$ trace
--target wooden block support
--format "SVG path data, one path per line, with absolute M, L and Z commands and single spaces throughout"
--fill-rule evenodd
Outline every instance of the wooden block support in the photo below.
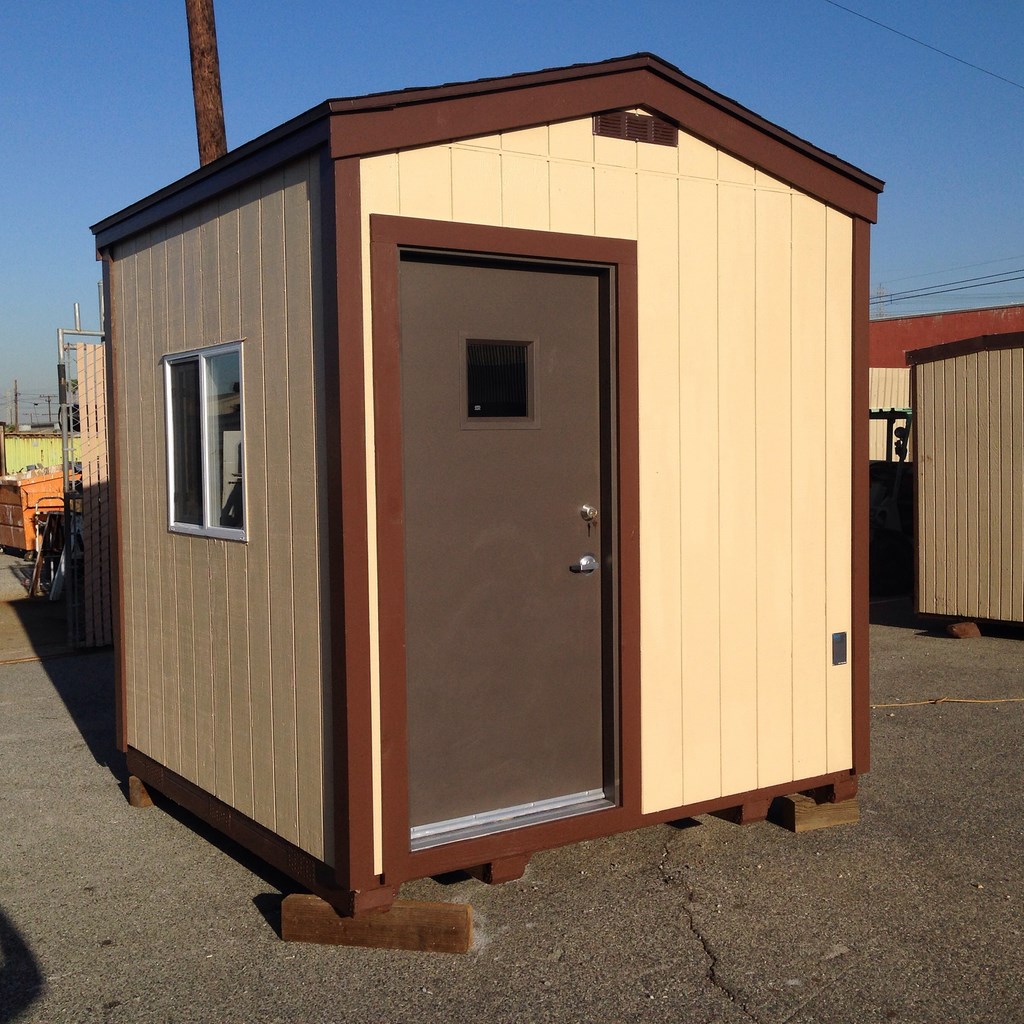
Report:
M 355 917 L 343 917 L 327 902 L 311 894 L 290 894 L 283 899 L 281 911 L 281 938 L 290 941 L 389 949 L 465 953 L 470 949 L 472 942 L 472 907 L 467 904 L 423 902 L 396 900 L 390 910 L 371 912 Z
M 771 802 L 770 798 L 758 798 L 736 806 L 725 808 L 712 812 L 713 816 L 717 817 L 735 824 L 744 825 L 766 820 Z
M 838 825 L 855 823 L 859 821 L 859 805 L 856 797 L 834 802 L 826 801 L 819 803 L 812 797 L 804 794 L 796 794 L 779 798 L 773 803 L 770 819 L 790 831 L 797 833 Z
M 828 802 L 833 803 L 843 801 L 856 796 L 858 791 L 858 776 L 852 775 L 847 778 L 838 780 L 833 783 L 814 788 L 801 791 L 803 795 L 811 797 L 818 803 Z
M 957 639 L 977 638 L 981 636 L 980 630 L 977 624 L 972 621 L 958 621 L 947 625 L 946 630 L 949 635 Z
M 153 801 L 144 783 L 138 777 L 131 775 L 128 780 L 128 799 L 130 806 L 138 808 L 145 808 L 153 806 Z
M 490 885 L 494 885 L 516 880 L 522 877 L 529 863 L 530 854 L 521 854 L 486 863 L 470 869 L 468 873 L 474 877 Z

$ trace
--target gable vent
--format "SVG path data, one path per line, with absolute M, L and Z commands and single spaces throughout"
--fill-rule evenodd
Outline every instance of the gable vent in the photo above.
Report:
M 595 115 L 593 134 L 599 136 L 677 147 L 678 143 L 678 134 L 674 125 L 658 117 L 624 111 L 618 111 Z

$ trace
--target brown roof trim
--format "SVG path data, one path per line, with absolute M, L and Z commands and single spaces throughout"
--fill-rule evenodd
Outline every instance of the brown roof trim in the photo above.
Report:
M 360 114 L 393 112 L 403 107 L 452 102 L 462 99 L 487 97 L 515 91 L 532 91 L 543 87 L 571 83 L 587 83 L 588 90 L 596 78 L 649 72 L 729 116 L 842 174 L 877 194 L 883 190 L 884 182 L 834 155 L 822 150 L 682 72 L 678 68 L 652 53 L 638 53 L 630 56 L 487 79 L 328 101 L 327 105 L 332 115 L 352 116 Z M 355 130 L 348 139 L 350 127 L 342 131 L 344 155 L 366 155 L 375 151 L 374 140 L 364 138 Z M 599 112 L 592 102 L 581 108 L 574 106 L 553 116 L 547 110 L 534 110 L 532 124 Z M 435 124 L 432 131 L 424 125 L 422 142 L 404 139 L 400 146 L 420 145 L 468 135 L 447 135 Z
M 1013 332 L 1002 334 L 994 334 L 952 341 L 924 348 L 909 350 L 904 353 L 907 365 L 923 364 L 980 352 L 1020 348 L 1024 348 L 1024 332 Z
M 92 226 L 99 250 L 231 188 L 329 140 L 333 158 L 359 157 L 584 117 L 605 111 L 649 106 L 684 129 L 845 212 L 873 222 L 877 215 L 877 197 L 885 183 L 802 139 L 694 79 L 654 54 L 641 53 L 626 57 L 481 80 L 326 101 L 195 172 Z

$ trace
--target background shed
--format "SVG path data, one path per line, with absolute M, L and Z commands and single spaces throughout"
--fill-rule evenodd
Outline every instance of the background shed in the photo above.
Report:
M 118 535 L 120 736 L 132 770 L 351 913 L 388 901 L 402 881 L 684 815 L 732 808 L 763 814 L 772 796 L 810 787 L 849 797 L 867 764 L 867 355 L 868 235 L 882 183 L 753 114 L 649 54 L 436 89 L 328 102 L 95 227 L 109 298 Z M 454 411 L 421 455 L 402 428 L 415 413 L 402 386 L 408 352 L 436 337 L 501 339 L 501 325 L 410 334 L 431 312 L 463 303 L 417 302 L 417 280 L 453 287 L 452 266 L 494 280 L 580 280 L 593 360 L 594 486 L 569 502 L 572 560 L 591 546 L 601 569 L 592 581 L 573 576 L 560 553 L 542 574 L 552 587 L 594 585 L 594 635 L 564 630 L 555 651 L 596 650 L 597 789 L 478 809 L 440 824 L 439 839 L 410 825 L 410 752 L 416 745 L 417 666 L 410 642 L 416 568 L 407 557 L 424 516 L 409 510 L 420 460 L 452 444 L 498 444 L 498 437 Z M 244 444 L 244 524 L 175 524 L 179 437 L 168 410 L 173 368 L 218 357 L 237 352 L 234 412 Z M 489 503 L 490 520 L 466 525 L 454 552 L 485 551 L 450 600 L 483 585 L 468 611 L 489 606 L 488 580 L 519 573 L 534 545 L 486 546 L 522 527 L 532 492 L 528 486 Z M 555 387 L 567 408 L 585 405 L 567 376 L 553 382 L 535 423 L 532 396 L 502 443 L 557 452 Z M 512 349 L 536 345 L 523 381 L 558 368 L 543 322 L 513 330 Z M 496 704 L 491 697 L 460 702 L 484 718 Z M 444 340 L 434 354 L 461 385 Z M 524 769 L 511 762 L 494 773 L 501 783 Z M 602 507 L 588 520 L 584 500 Z
M 1024 351 L 1024 332 L 964 339 L 906 353 L 913 373 L 917 486 L 917 609 L 918 613 L 1024 623 Z

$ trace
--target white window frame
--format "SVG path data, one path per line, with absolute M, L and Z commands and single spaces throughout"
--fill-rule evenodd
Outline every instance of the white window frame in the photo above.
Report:
M 246 487 L 244 369 L 242 354 L 243 338 L 235 341 L 164 355 L 161 360 L 164 370 L 165 420 L 167 488 L 167 511 L 168 529 L 172 532 L 229 540 L 247 541 L 248 498 Z M 214 524 L 215 510 L 210 492 L 209 469 L 208 384 L 207 359 L 231 352 L 237 353 L 239 361 L 239 386 L 241 441 L 240 467 L 242 490 L 242 528 L 232 528 Z M 174 519 L 175 500 L 173 408 L 171 394 L 171 368 L 176 364 L 195 361 L 199 363 L 199 376 L 201 447 L 201 477 L 203 525 L 179 522 Z

